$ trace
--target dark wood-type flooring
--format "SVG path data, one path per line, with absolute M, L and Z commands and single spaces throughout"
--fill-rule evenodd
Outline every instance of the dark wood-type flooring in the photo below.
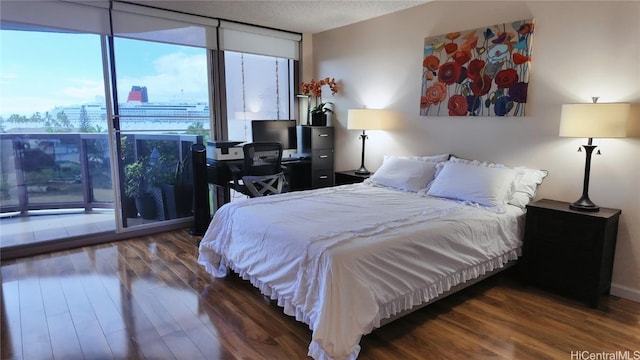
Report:
M 197 262 L 198 237 L 190 237 L 185 230 L 33 257 L 2 262 L 2 359 L 257 359 L 305 359 L 311 334 L 307 326 L 282 313 L 282 309 L 263 296 L 247 282 L 232 274 L 225 279 L 212 279 Z M 629 350 L 629 356 L 640 356 L 640 303 L 605 295 L 597 309 L 520 284 L 510 270 L 464 290 L 383 327 L 364 337 L 359 359 L 572 359 L 572 352 L 586 354 Z

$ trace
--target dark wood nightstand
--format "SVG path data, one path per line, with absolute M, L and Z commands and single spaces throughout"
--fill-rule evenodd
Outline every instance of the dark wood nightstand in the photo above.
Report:
M 582 212 L 569 209 L 569 203 L 544 199 L 527 205 L 526 225 L 523 248 L 523 256 L 520 263 L 523 277 L 526 281 L 564 295 L 584 301 L 593 307 L 597 307 L 600 294 L 609 294 L 618 226 L 621 210 L 617 209 L 602 208 L 597 212 Z
M 335 172 L 335 185 L 342 185 L 358 183 L 362 182 L 366 179 L 370 177 L 373 173 L 366 175 L 355 174 L 355 170 L 349 170 L 345 171 L 341 171 Z

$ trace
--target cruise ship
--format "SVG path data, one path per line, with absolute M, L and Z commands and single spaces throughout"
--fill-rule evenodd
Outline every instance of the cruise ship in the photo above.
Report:
M 210 110 L 208 103 L 150 103 L 146 86 L 133 86 L 128 94 L 126 102 L 119 105 L 120 126 L 122 130 L 156 130 L 160 132 L 183 130 L 190 125 L 200 123 L 206 128 L 208 128 Z M 105 102 L 93 102 L 79 105 L 63 106 L 57 106 L 49 111 L 53 119 L 57 119 L 59 113 L 64 113 L 68 121 L 66 128 L 80 129 L 84 127 L 91 128 L 100 132 L 106 132 L 107 126 L 107 114 Z M 24 123 L 16 124 L 4 122 L 5 129 L 11 133 L 10 129 L 19 127 L 23 131 L 27 128 L 41 128 L 43 123 Z

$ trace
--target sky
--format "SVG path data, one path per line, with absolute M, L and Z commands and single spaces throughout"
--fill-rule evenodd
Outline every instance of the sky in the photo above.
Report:
M 104 100 L 104 83 L 100 37 L 96 35 L 0 30 L 0 116 L 6 118 L 15 113 L 29 117 L 36 112 L 43 114 L 57 106 L 75 105 Z M 149 102 L 207 102 L 208 96 L 206 49 L 125 39 L 116 39 L 115 47 L 119 102 L 126 101 L 126 97 L 132 85 L 147 86 Z

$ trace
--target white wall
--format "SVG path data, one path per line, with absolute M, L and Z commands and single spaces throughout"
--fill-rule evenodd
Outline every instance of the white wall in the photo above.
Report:
M 590 101 L 591 96 L 600 96 L 600 102 L 623 102 L 640 103 L 640 3 L 603 1 L 531 2 L 446 1 L 435 2 L 313 36 L 313 73 L 316 78 L 334 77 L 342 83 L 343 91 L 334 97 L 326 96 L 322 100 L 334 102 L 336 135 L 336 170 L 353 169 L 359 167 L 361 146 L 357 131 L 346 130 L 348 108 L 385 108 L 397 111 L 401 117 L 397 131 L 368 131 L 366 166 L 374 171 L 380 164 L 384 154 L 432 154 L 449 152 L 462 157 L 546 169 L 549 173 L 537 196 L 573 202 L 581 196 L 585 154 L 575 151 L 584 140 L 558 137 L 561 104 Z M 528 18 L 535 18 L 532 66 L 525 117 L 419 117 L 423 38 L 454 31 L 461 31 Z M 600 206 L 622 209 L 614 268 L 612 293 L 640 301 L 640 137 L 597 140 L 603 155 L 593 157 L 589 195 Z M 640 128 L 636 115 L 634 129 Z

